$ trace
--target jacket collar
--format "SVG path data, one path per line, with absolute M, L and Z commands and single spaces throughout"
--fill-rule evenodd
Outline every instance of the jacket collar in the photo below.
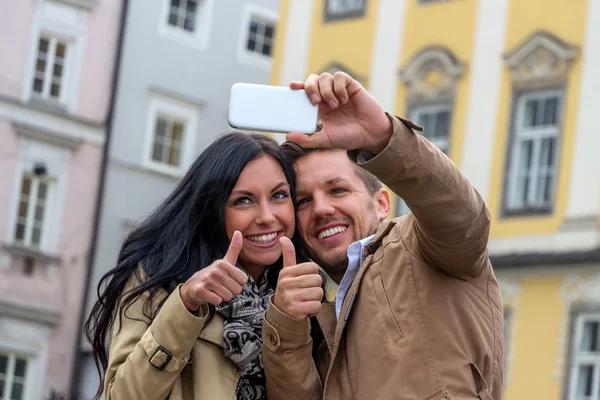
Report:
M 383 240 L 393 228 L 396 224 L 395 220 L 391 220 L 386 222 L 380 226 L 375 236 L 371 242 L 366 246 L 365 251 L 365 257 L 374 254 L 381 245 Z

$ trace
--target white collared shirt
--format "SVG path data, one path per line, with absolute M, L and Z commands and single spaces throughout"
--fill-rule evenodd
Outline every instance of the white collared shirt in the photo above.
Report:
M 364 249 L 371 241 L 375 236 L 375 234 L 363 239 L 355 242 L 350 245 L 347 252 L 348 262 L 348 267 L 338 287 L 335 300 L 336 318 L 339 319 L 342 304 L 346 294 L 358 272 L 363 261 Z

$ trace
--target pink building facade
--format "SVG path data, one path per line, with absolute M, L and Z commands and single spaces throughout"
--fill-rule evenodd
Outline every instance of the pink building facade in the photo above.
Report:
M 109 109 L 123 0 L 5 0 L 0 3 L 0 133 L 0 398 L 20 400 L 68 398 L 78 335 L 90 247 L 104 143 L 106 138 L 106 120 Z

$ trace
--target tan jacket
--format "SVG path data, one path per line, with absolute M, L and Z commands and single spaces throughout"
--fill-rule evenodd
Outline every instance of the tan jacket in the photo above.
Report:
M 207 308 L 202 317 L 194 317 L 183 305 L 178 288 L 168 297 L 152 322 L 148 323 L 142 308 L 147 296 L 147 292 L 134 302 L 123 317 L 120 332 L 117 318 L 112 330 L 109 353 L 109 361 L 104 384 L 104 395 L 106 400 L 161 400 L 165 399 L 178 400 L 233 400 L 239 378 L 235 364 L 224 356 L 223 347 L 223 318 L 216 312 L 207 324 Z M 155 305 L 159 300 L 160 296 L 156 296 Z
M 406 127 L 419 128 L 410 122 L 393 118 L 394 132 L 389 144 L 383 152 L 360 166 L 374 174 L 389 187 L 404 198 L 412 213 L 383 224 L 365 251 L 365 259 L 343 302 L 339 320 L 336 320 L 334 303 L 325 303 L 317 318 L 324 340 L 314 346 L 316 363 L 312 359 L 313 345 L 308 321 L 293 319 L 272 306 L 267 310 L 263 330 L 263 352 L 269 399 L 400 399 L 413 400 L 470 399 L 501 400 L 503 341 L 503 312 L 500 291 L 486 251 L 491 220 L 483 200 L 453 163 L 432 144 Z M 356 160 L 356 152 L 349 152 L 351 159 Z

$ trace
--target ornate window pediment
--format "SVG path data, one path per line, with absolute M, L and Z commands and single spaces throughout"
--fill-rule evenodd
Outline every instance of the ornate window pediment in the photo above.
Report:
M 528 88 L 533 87 L 548 86 L 565 82 L 573 59 L 577 56 L 578 50 L 576 46 L 567 43 L 561 40 L 552 34 L 547 32 L 536 32 L 530 36 L 504 57 L 507 66 L 511 69 L 513 82 L 515 86 Z
M 365 76 L 360 75 L 353 71 L 345 65 L 339 62 L 331 62 L 324 67 L 321 71 L 323 73 L 327 73 L 334 74 L 339 71 L 344 72 L 351 76 L 353 78 L 358 81 L 364 86 L 367 80 Z
M 96 5 L 97 1 L 98 0 L 58 0 L 58 1 L 78 7 L 86 9 L 90 9 L 94 7 Z
M 464 66 L 449 49 L 440 47 L 431 47 L 423 50 L 416 55 L 400 72 L 400 78 L 408 86 L 408 92 L 407 94 L 409 102 L 419 102 L 451 100 L 454 96 L 455 88 L 464 70 Z

